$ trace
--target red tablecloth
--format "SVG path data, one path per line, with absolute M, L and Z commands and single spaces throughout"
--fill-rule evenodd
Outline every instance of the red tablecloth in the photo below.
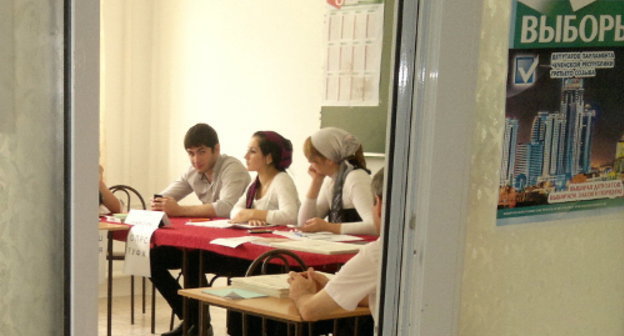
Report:
M 214 252 L 222 255 L 240 258 L 250 260 L 254 259 L 263 253 L 274 248 L 250 243 L 246 243 L 233 248 L 212 244 L 209 242 L 217 238 L 225 238 L 245 236 L 250 235 L 247 230 L 239 229 L 231 229 L 209 228 L 191 225 L 186 225 L 190 218 L 180 217 L 170 219 L 172 226 L 160 228 L 156 230 L 152 238 L 152 242 L 155 246 L 168 245 L 182 248 L 199 249 Z M 315 267 L 328 265 L 343 264 L 355 254 L 326 255 L 296 251 L 293 251 L 302 258 L 306 265 Z M 115 239 L 126 241 L 127 231 L 119 231 L 114 233 Z M 281 237 L 273 234 L 265 233 L 267 234 L 253 234 L 254 236 L 269 237 Z M 360 236 L 367 241 L 372 241 L 378 237 L 375 236 Z M 273 227 L 274 230 L 289 230 L 288 228 L 281 226 Z

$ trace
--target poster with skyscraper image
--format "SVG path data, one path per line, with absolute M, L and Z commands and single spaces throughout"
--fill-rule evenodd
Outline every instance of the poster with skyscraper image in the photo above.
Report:
M 624 0 L 513 0 L 514 7 L 510 42 L 503 150 L 500 171 L 497 225 L 503 225 L 553 220 L 618 212 L 624 213 L 624 25 Z

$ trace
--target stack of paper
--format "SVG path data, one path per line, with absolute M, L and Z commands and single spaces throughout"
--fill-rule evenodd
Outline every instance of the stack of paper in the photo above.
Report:
M 236 277 L 231 279 L 231 283 L 233 287 L 241 288 L 275 297 L 282 298 L 288 297 L 289 290 L 288 277 L 288 273 L 283 273 L 279 274 L 274 274 L 243 277 Z M 322 272 L 318 272 L 330 278 L 334 276 L 333 274 Z
M 306 252 L 329 255 L 357 253 L 361 247 L 361 245 L 329 241 L 305 239 L 307 240 L 296 240 L 281 242 L 276 242 L 271 244 L 273 247 Z
M 253 298 L 266 297 L 266 294 L 259 293 L 238 288 L 210 288 L 202 291 L 202 292 L 208 294 L 226 298 L 238 300 L 239 299 L 249 299 Z
M 336 234 L 329 232 L 312 232 L 290 231 L 274 231 L 273 234 L 278 235 L 294 240 L 302 240 L 309 239 L 331 241 L 345 242 L 350 241 L 359 241 L 363 239 L 357 236 L 342 234 Z

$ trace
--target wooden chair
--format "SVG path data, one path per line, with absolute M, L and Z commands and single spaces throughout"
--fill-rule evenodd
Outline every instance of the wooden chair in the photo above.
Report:
M 280 249 L 274 249 L 266 252 L 259 256 L 251 263 L 246 272 L 245 276 L 259 275 L 268 274 L 287 273 L 291 271 L 303 271 L 307 269 L 305 262 L 296 254 L 290 250 Z M 243 335 L 248 335 L 248 325 L 250 317 L 243 313 L 242 316 L 242 331 Z M 267 335 L 268 325 L 266 318 L 261 318 L 261 335 Z M 311 332 L 311 324 L 308 325 Z M 291 328 L 287 324 L 285 328 Z
M 286 273 L 290 271 L 296 267 L 302 271 L 307 269 L 305 262 L 296 254 L 290 250 L 280 249 L 275 249 L 266 252 L 259 256 L 251 263 L 244 276 L 249 276 L 257 274 Z M 269 265 L 273 265 L 273 268 L 281 268 L 278 272 L 268 269 Z M 271 264 L 270 262 L 277 259 L 283 263 L 281 264 Z M 292 259 L 295 263 L 291 261 L 288 259 Z
M 125 185 L 114 185 L 109 188 L 110 191 L 122 201 L 126 208 L 126 213 L 133 209 L 132 204 L 138 205 L 133 208 L 146 209 L 146 204 L 144 199 L 138 191 L 132 187 Z M 155 333 L 155 289 L 152 284 L 151 315 L 151 332 Z M 131 298 L 131 324 L 134 324 L 134 310 L 135 304 L 134 299 L 135 295 L 134 286 L 134 277 L 132 274 L 130 282 Z M 146 278 L 142 276 L 142 313 L 145 314 L 146 308 Z M 125 252 L 113 252 L 112 256 L 106 256 L 115 261 L 125 259 Z
M 300 257 L 290 250 L 277 249 L 268 251 L 256 258 L 249 267 L 246 272 L 245 276 L 249 276 L 261 274 L 265 274 L 286 273 L 292 271 L 303 271 L 307 269 L 305 262 Z M 333 328 L 333 335 L 339 335 L 339 320 L 328 321 Z M 358 319 L 356 316 L 353 320 L 353 335 L 359 335 L 358 324 Z M 243 314 L 243 335 L 248 335 L 247 330 L 247 319 L 246 314 Z M 315 323 L 307 323 L 308 327 L 308 336 L 314 335 Z M 262 318 L 262 335 L 267 335 L 267 323 L 265 318 Z M 281 261 L 280 265 L 270 262 L 276 259 Z M 289 336 L 291 330 L 287 330 Z

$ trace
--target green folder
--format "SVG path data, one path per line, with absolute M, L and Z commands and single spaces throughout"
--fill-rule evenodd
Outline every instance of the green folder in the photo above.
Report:
M 236 288 L 220 288 L 214 289 L 210 288 L 210 289 L 203 290 L 203 293 L 237 300 L 240 299 L 247 299 L 263 297 L 267 297 L 268 295 L 248 290 L 244 289 Z

